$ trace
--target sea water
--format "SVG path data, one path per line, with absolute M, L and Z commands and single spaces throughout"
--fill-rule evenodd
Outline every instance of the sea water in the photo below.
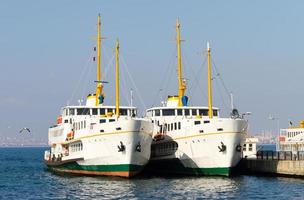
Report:
M 176 177 L 170 177 L 147 175 L 141 175 L 130 179 L 115 177 L 62 176 L 54 174 L 46 170 L 43 160 L 44 152 L 45 148 L 0 148 L 0 199 L 285 199 L 304 199 L 303 191 L 304 185 L 304 179 L 294 178 L 251 176 L 217 177 L 206 176 Z

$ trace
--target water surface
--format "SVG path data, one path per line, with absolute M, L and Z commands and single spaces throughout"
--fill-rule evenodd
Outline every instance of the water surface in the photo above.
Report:
M 43 153 L 46 148 L 0 148 L 0 199 L 285 199 L 304 199 L 303 193 L 304 183 L 304 179 L 276 177 L 238 176 L 230 178 L 224 177 L 162 177 L 142 175 L 133 179 L 129 179 L 114 177 L 97 177 L 75 176 L 60 176 L 47 171 L 43 163 Z

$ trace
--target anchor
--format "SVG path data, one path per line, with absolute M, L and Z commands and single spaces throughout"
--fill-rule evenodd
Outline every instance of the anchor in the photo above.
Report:
M 227 147 L 226 148 L 226 144 L 225 146 L 223 142 L 221 142 L 221 146 L 218 146 L 219 150 L 219 152 L 225 152 Z
M 123 141 L 120 141 L 120 145 L 116 146 L 118 147 L 118 152 L 122 152 L 125 151 L 125 145 L 121 142 Z
M 138 144 L 136 146 L 135 151 L 141 152 L 141 145 L 139 141 Z

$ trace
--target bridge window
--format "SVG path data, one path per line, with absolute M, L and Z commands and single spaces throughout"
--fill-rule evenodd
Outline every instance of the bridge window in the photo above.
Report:
M 185 116 L 189 116 L 190 114 L 190 110 L 188 109 L 186 109 L 184 110 Z
M 155 110 L 155 116 L 160 116 L 160 110 Z
M 199 109 L 199 115 L 204 116 L 208 116 L 208 110 L 206 109 Z
M 99 114 L 101 115 L 105 115 L 105 109 L 101 108 L 100 110 L 99 108 Z
M 97 108 L 93 108 L 92 111 L 92 115 L 98 115 L 98 109 Z
M 217 110 L 213 110 L 213 116 L 218 116 L 218 111 Z
M 173 109 L 163 109 L 162 112 L 163 112 L 163 116 L 174 116 L 175 114 L 175 110 Z
M 182 116 L 182 109 L 177 109 L 177 114 L 178 116 Z
M 90 111 L 88 108 L 78 108 L 77 111 L 77 115 L 89 115 Z
M 119 109 L 120 115 L 125 116 L 129 115 L 128 114 L 127 109 Z
M 196 109 L 192 109 L 192 116 L 196 116 L 197 114 L 197 110 Z
M 69 110 L 69 115 L 74 115 L 75 113 L 75 109 L 71 108 Z

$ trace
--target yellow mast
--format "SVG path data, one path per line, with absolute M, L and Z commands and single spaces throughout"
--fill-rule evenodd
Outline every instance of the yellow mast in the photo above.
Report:
M 176 30 L 177 34 L 176 39 L 177 45 L 177 49 L 178 67 L 178 84 L 179 86 L 178 91 L 178 95 L 179 99 L 178 106 L 182 106 L 182 102 L 181 99 L 184 95 L 186 89 L 186 85 L 184 80 L 182 80 L 182 70 L 181 53 L 181 47 L 180 30 L 180 24 L 178 19 L 177 18 L 176 25 Z
M 119 100 L 120 102 L 119 95 L 119 41 L 117 38 L 116 45 L 116 114 L 117 118 L 118 118 L 120 114 L 119 109 Z
M 207 58 L 208 62 L 208 112 L 209 118 L 213 118 L 212 101 L 212 93 L 211 72 L 211 50 L 209 45 L 209 41 L 207 44 L 207 52 L 208 60 Z
M 101 82 L 101 33 L 100 28 L 101 30 L 101 26 L 100 13 L 98 16 L 98 23 L 97 27 L 98 31 L 97 38 L 97 78 L 96 95 L 96 101 L 95 105 L 98 106 L 99 104 L 99 97 L 102 93 L 103 86 Z

